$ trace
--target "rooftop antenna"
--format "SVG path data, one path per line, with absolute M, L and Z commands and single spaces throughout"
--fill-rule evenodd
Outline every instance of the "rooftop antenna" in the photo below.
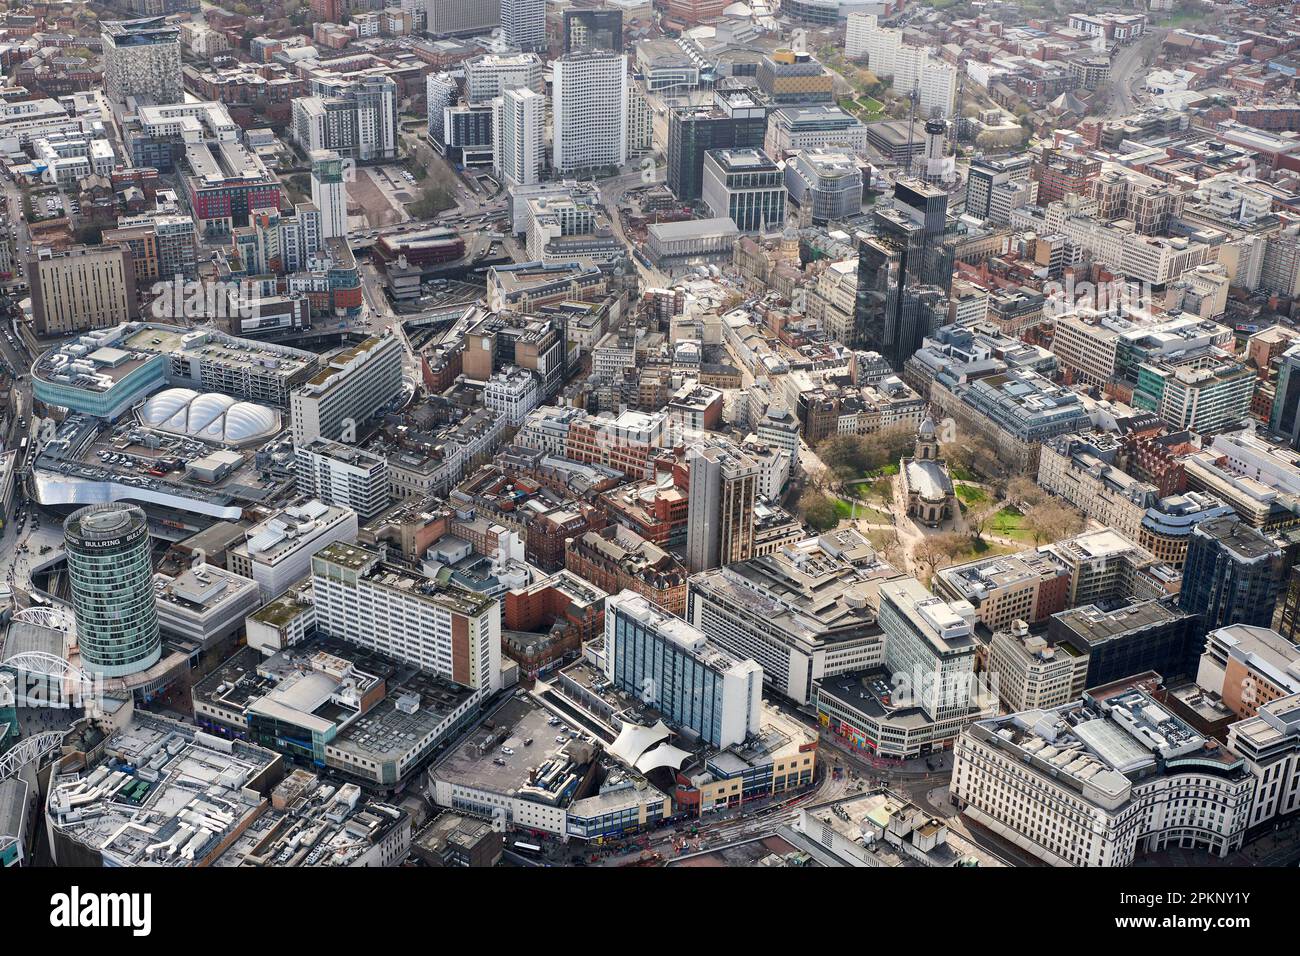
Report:
M 913 148 L 915 118 L 918 99 L 918 92 L 916 83 L 908 95 L 910 105 L 908 119 L 907 147 L 906 154 L 909 171 L 913 160 L 912 152 Z

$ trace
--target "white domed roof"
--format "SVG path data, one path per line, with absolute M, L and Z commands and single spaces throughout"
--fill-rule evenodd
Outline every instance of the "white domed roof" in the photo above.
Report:
M 141 421 L 148 425 L 161 426 L 170 419 L 179 411 L 186 409 L 193 400 L 200 394 L 188 388 L 172 388 L 157 393 L 146 402 L 140 412 Z
M 215 423 L 220 424 L 220 420 L 230 406 L 236 404 L 236 399 L 228 395 L 217 393 L 206 393 L 194 399 L 190 404 L 187 427 L 187 431 L 192 434 L 199 434 L 210 428 Z
M 278 414 L 272 408 L 248 402 L 238 402 L 227 410 L 225 418 L 225 433 L 227 441 L 238 443 L 278 430 L 279 424 Z
M 148 400 L 138 412 L 142 424 L 164 431 L 185 435 L 216 444 L 243 444 L 257 439 L 269 437 L 281 429 L 280 414 L 274 409 L 254 403 L 241 401 L 222 393 L 201 393 L 185 388 L 174 388 L 160 392 Z

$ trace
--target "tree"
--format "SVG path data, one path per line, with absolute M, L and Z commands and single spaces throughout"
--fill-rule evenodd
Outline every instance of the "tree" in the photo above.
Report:
M 958 432 L 952 442 L 941 445 L 941 454 L 950 465 L 956 465 L 968 472 L 985 477 L 995 476 L 1001 473 L 1002 465 L 993 446 L 982 435 Z
M 910 426 L 899 424 L 865 435 L 836 435 L 826 438 L 817 448 L 817 455 L 838 479 L 845 480 L 879 469 L 888 464 L 897 463 L 899 459 L 910 453 L 915 443 L 915 432 Z
M 1004 492 L 1005 499 L 1023 512 L 1027 512 L 1046 501 L 1049 497 L 1046 491 L 1032 479 L 1022 475 L 1011 478 L 1007 483 Z
M 1046 541 L 1056 541 L 1077 534 L 1082 530 L 1084 523 L 1082 516 L 1073 509 L 1058 500 L 1048 499 L 1031 509 L 1025 516 L 1025 525 L 1034 535 L 1036 545 Z
M 418 199 L 411 203 L 410 210 L 413 217 L 417 219 L 427 219 L 432 218 L 444 210 L 455 206 L 456 202 L 450 191 L 438 183 L 431 180 L 424 185 Z
M 855 477 L 863 471 L 869 469 L 868 458 L 865 447 L 856 435 L 835 435 L 827 438 L 818 446 L 817 453 L 819 458 L 836 477 L 841 479 Z
M 838 525 L 839 517 L 836 511 L 834 501 L 828 497 L 810 488 L 799 498 L 798 511 L 803 521 L 816 531 L 824 531 L 832 529 Z
M 902 545 L 896 530 L 891 529 L 886 531 L 873 532 L 877 552 L 887 563 L 896 568 L 906 570 Z
M 866 436 L 868 440 L 874 439 L 874 443 L 880 450 L 883 459 L 882 464 L 891 463 L 896 463 L 902 458 L 911 454 L 914 449 L 916 438 L 916 432 L 911 426 L 904 424 L 899 424 L 884 428 L 870 436 Z
M 928 535 L 924 537 L 913 552 L 913 556 L 925 565 L 931 577 L 939 565 L 956 557 L 966 551 L 969 539 L 965 536 L 955 532 L 944 532 L 938 534 Z

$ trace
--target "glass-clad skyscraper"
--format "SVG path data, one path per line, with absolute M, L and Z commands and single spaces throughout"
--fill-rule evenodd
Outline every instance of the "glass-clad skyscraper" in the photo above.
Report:
M 146 670 L 160 659 L 161 644 L 154 589 L 149 535 L 145 513 L 137 506 L 120 503 L 92 505 L 74 512 L 64 524 L 69 577 L 82 664 L 86 670 L 108 677 L 119 677 Z
M 855 313 L 855 346 L 880 352 L 899 371 L 930 333 L 946 321 L 947 306 L 946 295 L 951 286 L 954 252 L 945 239 L 947 228 L 947 194 L 918 180 L 900 179 L 895 184 L 893 206 L 875 211 L 872 236 L 859 236 L 858 286 Z

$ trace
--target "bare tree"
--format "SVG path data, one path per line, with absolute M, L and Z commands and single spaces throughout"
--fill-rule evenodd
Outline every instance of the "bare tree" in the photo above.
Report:
M 931 578 L 939 565 L 954 558 L 966 550 L 969 540 L 967 536 L 954 532 L 943 532 L 943 533 L 925 536 L 914 551 L 914 556 L 925 565 Z
M 958 432 L 952 441 L 941 446 L 941 453 L 950 464 L 955 464 L 969 472 L 986 477 L 995 476 L 1001 473 L 1003 469 L 994 447 L 981 435 L 964 432 Z
M 1049 498 L 1048 493 L 1032 479 L 1022 475 L 1018 475 L 1007 481 L 1004 491 L 1004 496 L 1008 502 L 1027 513 L 1031 509 L 1041 504 Z
M 876 548 L 879 555 L 892 566 L 905 570 L 903 548 L 896 530 L 891 529 L 878 533 L 876 540 L 877 544 Z
M 1078 512 L 1058 500 L 1049 499 L 1032 508 L 1026 515 L 1026 526 L 1034 534 L 1035 544 L 1040 544 L 1045 541 L 1056 541 L 1081 532 L 1085 521 Z
M 981 540 L 988 523 L 999 509 L 996 505 L 995 507 L 980 510 L 970 509 L 965 516 L 967 529 L 974 540 Z

